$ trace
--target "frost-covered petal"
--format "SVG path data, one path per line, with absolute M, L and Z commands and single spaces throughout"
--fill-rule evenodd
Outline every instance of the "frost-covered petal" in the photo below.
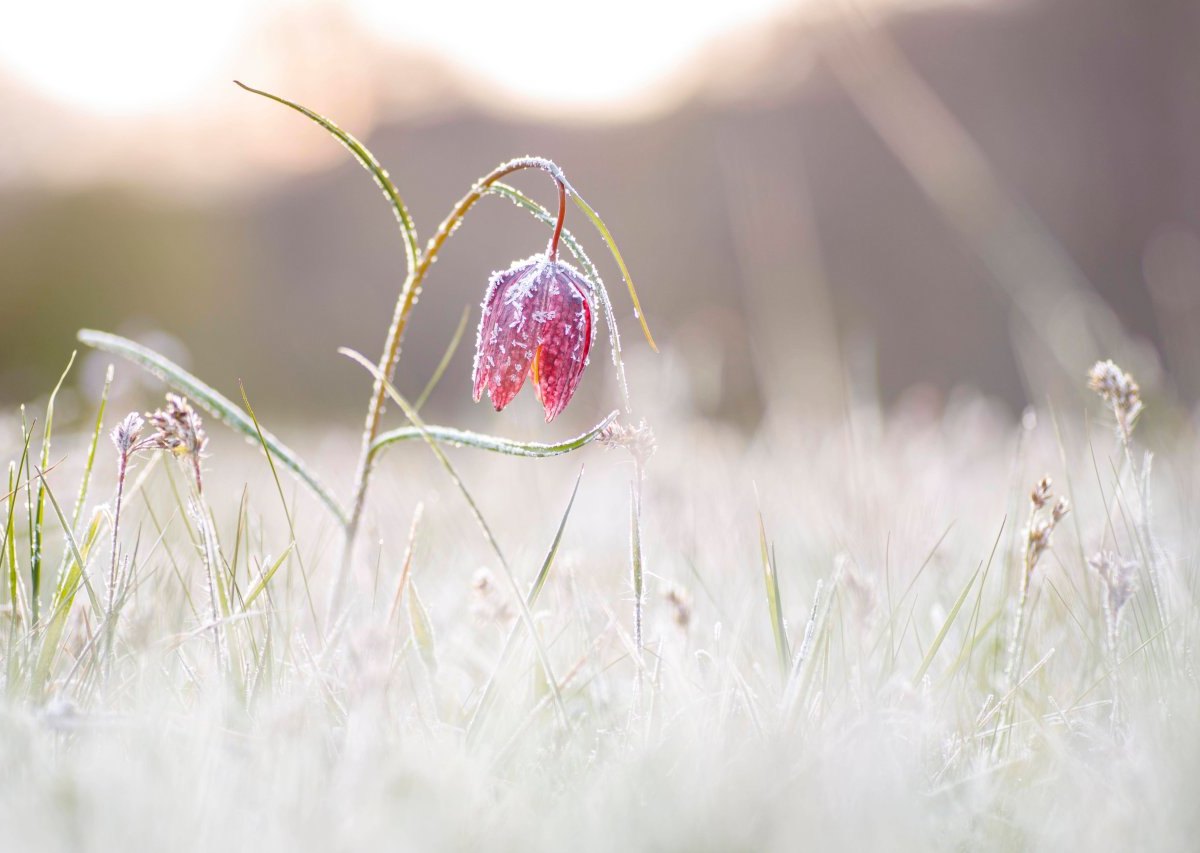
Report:
M 535 317 L 539 322 L 536 358 L 531 368 L 538 397 L 545 411 L 546 420 L 550 421 L 564 409 L 576 391 L 586 365 L 593 335 L 593 330 L 589 283 L 576 270 L 563 263 L 548 263 L 541 279 L 543 286 L 539 301 L 541 306 Z
M 538 324 L 533 318 L 539 302 L 538 283 L 546 262 L 541 256 L 516 263 L 508 269 L 492 276 L 483 304 L 481 321 L 478 331 L 474 370 L 474 398 L 477 402 L 486 388 L 496 410 L 501 410 L 516 396 L 523 384 L 532 362 L 537 341 Z
M 561 413 L 575 393 L 581 379 L 595 335 L 593 319 L 593 285 L 572 266 L 540 255 L 516 263 L 491 277 L 482 308 L 474 367 L 474 399 L 478 401 L 486 389 L 497 412 L 506 406 L 518 393 L 528 372 L 548 422 Z

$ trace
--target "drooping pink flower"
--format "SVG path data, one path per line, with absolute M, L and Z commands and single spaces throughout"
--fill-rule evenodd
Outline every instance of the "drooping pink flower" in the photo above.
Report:
M 515 397 L 529 374 L 548 423 L 566 407 L 581 380 L 595 332 L 592 320 L 592 284 L 573 267 L 543 254 L 518 262 L 506 270 L 493 274 L 483 302 L 474 366 L 474 400 L 479 401 L 486 389 L 497 412 L 501 410 Z

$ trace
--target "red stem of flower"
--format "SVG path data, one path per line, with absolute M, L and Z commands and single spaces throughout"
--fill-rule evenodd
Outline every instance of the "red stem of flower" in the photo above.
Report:
M 564 182 L 556 180 L 559 196 L 559 205 L 557 218 L 554 231 L 550 240 L 547 253 L 548 257 L 551 262 L 557 262 L 558 246 L 565 219 L 566 207 L 566 188 Z

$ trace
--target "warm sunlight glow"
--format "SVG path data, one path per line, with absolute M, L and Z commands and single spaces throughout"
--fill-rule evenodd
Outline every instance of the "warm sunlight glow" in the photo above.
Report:
M 746 0 L 728 5 L 614 0 L 601 4 L 560 3 L 555 0 L 528 0 L 519 6 L 489 2 L 419 4 L 392 0 L 352 0 L 343 7 L 367 34 L 384 42 L 429 53 L 474 76 L 486 89 L 529 107 L 582 109 L 636 102 L 679 67 L 704 44 L 728 30 L 760 20 L 792 4 L 785 0 Z M 15 4 L 6 11 L 0 33 L 0 70 L 66 106 L 106 115 L 160 112 L 241 72 L 255 52 L 254 39 L 279 14 L 306 13 L 305 4 L 214 0 L 199 5 L 140 0 L 113 0 L 105 3 L 53 2 Z M 316 14 L 326 7 L 313 3 L 310 8 Z
M 795 4 L 784 0 L 742 0 L 736 3 L 687 3 L 646 0 L 610 0 L 604 3 L 564 3 L 557 0 L 527 0 L 518 6 L 494 2 L 429 4 L 416 13 L 412 5 L 383 0 L 359 0 L 354 7 L 372 30 L 403 44 L 435 50 L 475 73 L 518 101 L 571 109 L 638 99 L 644 92 L 675 70 L 703 45 L 728 30 L 752 23 Z
M 71 107 L 113 115 L 158 110 L 218 79 L 222 66 L 236 48 L 249 20 L 245 4 L 232 0 L 209 0 L 202 4 L 163 3 L 158 0 L 113 0 L 101 3 L 25 3 L 8 5 L 0 25 L 0 67 L 38 90 Z

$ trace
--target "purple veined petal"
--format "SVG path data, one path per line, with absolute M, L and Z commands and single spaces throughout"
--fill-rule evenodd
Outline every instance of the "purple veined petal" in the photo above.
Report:
M 529 374 L 548 423 L 561 413 L 575 393 L 581 379 L 595 335 L 593 319 L 593 285 L 573 267 L 538 254 L 492 276 L 482 307 L 473 374 L 475 401 L 479 400 L 486 389 L 497 412 L 514 399 Z
M 590 297 L 591 287 L 585 278 L 567 264 L 555 263 L 547 266 L 548 275 L 537 315 L 539 322 L 537 354 L 531 369 L 538 398 L 543 405 L 547 423 L 561 413 L 573 396 L 582 377 L 594 333 Z
M 492 275 L 482 308 L 482 316 L 478 332 L 474 371 L 474 398 L 477 402 L 486 388 L 496 410 L 500 411 L 516 396 L 523 384 L 536 350 L 538 325 L 532 317 L 538 306 L 539 281 L 545 273 L 545 257 L 537 256 L 517 263 L 508 269 Z

